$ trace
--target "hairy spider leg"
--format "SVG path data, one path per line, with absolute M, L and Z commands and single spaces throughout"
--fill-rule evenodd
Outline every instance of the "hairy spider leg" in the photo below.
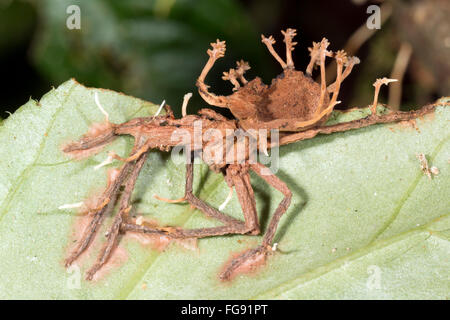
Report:
M 92 280 L 97 271 L 107 262 L 110 257 L 113 250 L 116 246 L 119 238 L 120 227 L 123 222 L 127 220 L 129 211 L 131 210 L 131 197 L 139 174 L 148 156 L 148 152 L 141 155 L 137 160 L 126 182 L 120 204 L 119 211 L 107 233 L 107 239 L 95 263 L 87 272 L 86 280 Z
M 302 128 L 313 125 L 330 114 L 335 106 L 341 102 L 337 100 L 339 92 L 340 86 L 343 80 L 345 71 L 343 71 L 343 67 L 348 64 L 348 59 L 345 52 L 342 49 L 335 54 L 327 50 L 329 43 L 327 39 L 323 38 L 318 48 L 315 42 L 311 51 L 311 55 L 313 58 L 313 51 L 318 51 L 317 55 L 320 59 L 319 63 L 321 71 L 321 93 L 319 103 L 319 105 L 316 110 L 313 118 L 309 120 L 297 122 L 296 125 L 298 128 Z M 325 66 L 325 58 L 328 56 L 334 56 L 337 63 L 337 75 L 335 83 L 333 85 L 333 94 L 328 106 L 324 109 L 323 103 L 325 96 L 329 92 L 326 85 Z M 354 64 L 357 62 L 357 58 L 351 57 L 351 68 L 347 67 L 349 73 Z M 314 58 L 314 62 L 318 59 Z
M 372 114 L 371 116 L 347 122 L 340 123 L 333 125 L 323 126 L 312 128 L 307 130 L 286 135 L 280 137 L 279 142 L 275 144 L 271 142 L 270 147 L 271 148 L 282 145 L 293 143 L 298 141 L 310 139 L 319 134 L 329 134 L 351 130 L 365 127 L 380 123 L 391 123 L 409 120 L 424 116 L 435 111 L 435 108 L 441 104 L 431 104 L 417 110 L 407 112 L 397 111 L 393 111 L 387 114 L 380 115 Z
M 129 223 L 122 223 L 121 229 L 124 231 L 129 231 L 147 234 L 161 234 L 175 239 L 194 238 L 199 238 L 224 235 L 229 234 L 259 234 L 259 227 L 253 190 L 250 183 L 250 178 L 245 165 L 235 165 L 234 168 L 227 171 L 227 178 L 232 180 L 238 196 L 244 216 L 244 222 L 223 214 L 195 196 L 192 191 L 193 173 L 193 164 L 189 162 L 186 166 L 186 188 L 185 197 L 188 202 L 195 207 L 200 210 L 208 217 L 214 218 L 225 224 L 217 227 L 188 229 L 178 228 L 155 228 Z
M 337 99 L 342 81 L 343 75 L 343 65 L 347 63 L 348 59 L 345 52 L 341 50 L 337 52 L 336 51 L 335 58 L 337 65 L 337 69 L 336 73 L 337 73 L 335 84 L 335 88 L 331 99 L 329 105 L 335 105 L 337 101 Z M 328 90 L 325 91 L 328 93 Z
M 237 269 L 244 264 L 249 261 L 255 260 L 259 257 L 265 260 L 269 253 L 273 251 L 271 244 L 274 238 L 281 217 L 287 210 L 290 205 L 292 193 L 285 183 L 270 171 L 270 169 L 259 163 L 249 165 L 251 169 L 259 176 L 263 179 L 270 185 L 282 193 L 284 197 L 278 206 L 275 212 L 263 237 L 263 240 L 261 245 L 253 249 L 248 250 L 232 260 L 220 275 L 221 280 L 229 280 Z
M 128 173 L 128 170 L 132 167 L 131 163 L 126 163 L 128 164 L 123 165 L 118 175 L 110 184 L 102 194 L 101 199 L 104 199 L 103 204 L 104 205 L 91 211 L 92 217 L 87 227 L 84 231 L 82 236 L 77 245 L 72 251 L 68 258 L 65 261 L 65 266 L 68 267 L 85 251 L 90 244 L 93 238 L 97 231 L 97 229 L 106 214 L 112 211 L 114 206 L 115 201 L 119 192 L 120 187 L 122 183 L 125 179 Z
M 96 208 L 91 211 L 92 217 L 87 228 L 84 230 L 83 234 L 76 247 L 65 261 L 65 266 L 68 267 L 87 249 L 94 237 L 101 222 L 106 214 L 112 211 L 119 193 L 122 184 L 128 176 L 130 171 L 134 164 L 131 162 L 127 162 L 119 169 L 119 173 L 110 182 L 100 198 L 101 203 L 100 207 Z M 136 152 L 136 149 L 141 147 L 141 145 L 135 145 L 132 153 Z
M 132 153 L 129 157 L 125 158 L 123 158 L 119 156 L 113 151 L 112 150 L 109 154 L 109 156 L 117 160 L 125 162 L 130 162 L 134 161 L 149 150 L 150 146 L 149 144 L 145 143 L 139 149 Z

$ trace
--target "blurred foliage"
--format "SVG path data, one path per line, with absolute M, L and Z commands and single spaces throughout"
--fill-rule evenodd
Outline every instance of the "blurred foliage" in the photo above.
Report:
M 307 46 L 325 36 L 331 41 L 330 49 L 335 50 L 345 47 L 350 37 L 360 26 L 364 26 L 367 16 L 366 9 L 369 4 L 392 3 L 393 12 L 387 22 L 355 53 L 362 61 L 343 84 L 339 99 L 343 102 L 337 108 L 360 107 L 369 104 L 373 95 L 373 83 L 377 77 L 390 76 L 401 44 L 405 41 L 412 45 L 413 52 L 402 86 L 402 109 L 417 107 L 449 93 L 450 44 L 449 27 L 450 2 L 446 0 L 377 1 L 351 0 L 333 2 L 326 0 L 309 1 L 231 0 L 0 0 L 0 61 L 3 71 L 10 76 L 0 100 L 0 110 L 12 112 L 32 96 L 37 99 L 52 86 L 57 86 L 71 77 L 88 86 L 108 88 L 158 103 L 165 99 L 179 116 L 183 94 L 196 91 L 195 82 L 207 58 L 206 51 L 210 43 L 218 38 L 227 41 L 227 54 L 212 70 L 207 80 L 213 91 L 220 94 L 231 94 L 231 84 L 221 80 L 221 73 L 235 66 L 235 61 L 242 59 L 250 62 L 249 80 L 258 75 L 267 83 L 280 71 L 279 65 L 272 59 L 260 41 L 260 33 L 271 34 L 278 40 L 274 48 L 281 53 L 285 49 L 279 30 L 291 27 L 298 28 L 298 47 L 293 54 L 297 69 L 304 69 L 309 60 Z M 81 10 L 81 30 L 69 30 L 66 26 L 67 6 L 77 4 Z M 207 104 L 195 93 L 189 105 L 189 112 L 194 112 Z M 387 102 L 388 91 L 385 87 L 381 92 L 381 102 Z M 2 111 L 3 118 L 8 116 Z
M 81 7 L 81 30 L 70 30 L 65 27 L 67 17 L 66 8 L 74 2 L 70 0 L 55 1 L 45 0 L 38 6 L 41 24 L 39 34 L 34 46 L 34 58 L 39 68 L 57 84 L 73 77 L 87 85 L 120 90 L 158 103 L 164 99 L 177 110 L 185 93 L 195 91 L 195 81 L 207 59 L 206 50 L 211 42 L 217 38 L 226 39 L 228 48 L 225 62 L 221 61 L 219 67 L 214 69 L 211 78 L 217 80 L 224 69 L 234 65 L 234 61 L 244 57 L 251 60 L 253 67 L 256 63 L 258 69 L 262 69 L 260 55 L 263 51 L 253 49 L 258 42 L 258 36 L 242 8 L 233 1 L 225 0 L 214 1 L 204 0 L 157 0 L 151 1 L 131 0 L 127 1 L 105 0 L 82 0 L 75 3 Z M 190 103 L 193 108 L 200 100 L 194 101 Z
M 29 38 L 29 31 L 33 26 L 35 19 L 35 13 L 33 8 L 28 4 L 24 2 L 15 2 L 13 5 L 12 1 L 0 0 L 0 21 L 2 27 L 0 29 L 0 59 L 1 59 L 19 46 Z M 14 30 L 14 32 L 10 31 Z

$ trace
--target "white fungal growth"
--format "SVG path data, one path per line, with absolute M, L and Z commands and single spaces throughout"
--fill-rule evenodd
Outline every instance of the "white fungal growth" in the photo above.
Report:
M 438 175 L 440 172 L 438 168 L 434 166 L 433 165 L 430 169 L 430 172 L 434 175 Z
M 97 170 L 104 166 L 111 164 L 113 161 L 113 157 L 112 155 L 108 155 L 108 157 L 101 163 L 94 167 L 94 170 Z
M 95 92 L 94 95 L 94 99 L 97 106 L 100 110 L 105 116 L 106 121 L 109 122 L 109 115 L 104 109 L 101 104 L 99 100 L 98 93 L 99 92 Z
M 229 193 L 227 197 L 223 203 L 219 206 L 219 211 L 222 211 L 226 206 L 232 198 L 233 194 L 233 188 L 230 188 Z
M 272 251 L 276 251 L 278 246 L 278 243 L 274 243 L 272 247 Z
M 165 104 L 165 100 L 163 100 L 157 111 L 154 116 L 155 117 L 159 115 L 162 109 Z
M 187 106 L 189 101 L 192 96 L 192 93 L 188 93 L 184 95 L 182 107 L 182 115 L 184 118 L 187 114 Z
M 79 202 L 77 203 L 69 204 L 65 204 L 58 207 L 58 209 L 62 210 L 65 209 L 79 208 L 79 207 L 83 206 L 84 203 L 83 202 Z

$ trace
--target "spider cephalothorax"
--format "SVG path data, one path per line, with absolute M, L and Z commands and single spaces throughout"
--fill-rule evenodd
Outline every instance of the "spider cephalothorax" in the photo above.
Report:
M 268 39 L 262 34 L 262 41 L 274 57 L 282 66 L 283 72 L 273 80 L 270 85 L 265 85 L 259 77 L 248 82 L 244 77 L 244 72 L 250 68 L 249 64 L 241 60 L 237 62 L 237 68 L 224 73 L 223 80 L 229 80 L 234 86 L 234 93 L 228 96 L 216 96 L 208 91 L 208 87 L 204 82 L 206 75 L 216 60 L 225 55 L 225 42 L 218 40 L 210 45 L 214 49 L 206 51 L 210 57 L 197 82 L 200 94 L 211 105 L 228 108 L 239 121 L 242 128 L 253 128 L 278 129 L 282 131 L 301 131 L 322 124 L 327 120 L 336 104 L 341 83 L 348 75 L 355 64 L 359 63 L 359 59 L 355 57 L 348 57 L 344 51 L 331 52 L 327 50 L 329 43 L 325 37 L 320 43 L 314 43 L 310 49 L 311 60 L 304 73 L 295 69 L 292 57 L 292 52 L 296 43 L 291 41 L 296 34 L 295 29 L 289 29 L 282 31 L 286 45 L 286 62 L 276 53 L 273 47 L 275 41 L 271 35 Z M 334 57 L 337 64 L 337 75 L 335 83 L 327 87 L 325 73 L 325 57 Z M 311 77 L 314 65 L 320 66 L 321 74 L 321 84 L 315 82 Z

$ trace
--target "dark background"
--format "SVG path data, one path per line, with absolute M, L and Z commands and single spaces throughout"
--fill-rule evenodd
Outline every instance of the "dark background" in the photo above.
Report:
M 309 60 L 307 47 L 326 36 L 331 43 L 330 49 L 335 51 L 344 47 L 363 61 L 344 83 L 341 91 L 339 108 L 369 105 L 372 99 L 375 78 L 391 75 L 401 48 L 409 48 L 410 55 L 398 60 L 406 64 L 403 80 L 396 90 L 401 89 L 400 102 L 394 100 L 386 87 L 382 89 L 381 102 L 392 102 L 394 108 L 413 109 L 450 93 L 450 0 L 393 1 L 335 0 L 295 1 L 252 0 L 154 0 L 0 0 L 0 61 L 2 73 L 0 104 L 0 118 L 5 118 L 30 98 L 39 99 L 46 92 L 72 77 L 87 86 L 113 89 L 157 103 L 164 99 L 179 113 L 183 95 L 189 91 L 195 94 L 189 106 L 190 113 L 206 105 L 196 93 L 195 81 L 207 59 L 206 50 L 216 38 L 227 41 L 226 57 L 215 65 L 207 80 L 215 93 L 230 94 L 232 86 L 221 79 L 221 73 L 234 66 L 236 60 L 245 59 L 253 67 L 246 75 L 251 79 L 258 74 L 267 83 L 281 71 L 280 66 L 273 60 L 260 40 L 260 34 L 273 35 L 277 41 L 275 48 L 283 57 L 284 45 L 280 31 L 289 27 L 298 29 L 297 47 L 293 54 L 297 69 L 304 70 Z M 364 25 L 369 15 L 366 10 L 370 4 L 381 5 L 384 22 L 381 29 L 373 33 Z M 81 30 L 69 30 L 66 26 L 67 6 L 77 4 L 81 9 Z M 362 36 L 371 36 L 359 45 L 350 37 L 359 29 Z M 333 67 L 330 63 L 330 74 L 334 74 Z

